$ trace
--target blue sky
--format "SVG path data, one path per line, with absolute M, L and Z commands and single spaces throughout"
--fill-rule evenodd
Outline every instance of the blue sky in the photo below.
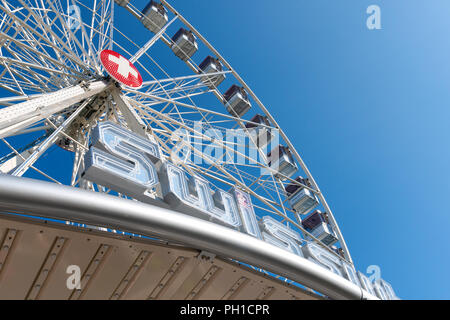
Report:
M 448 203 L 450 187 L 450 151 L 446 144 L 450 136 L 450 111 L 446 104 L 450 99 L 450 41 L 448 37 L 450 4 L 448 0 L 419 1 L 415 0 L 380 1 L 376 0 L 269 0 L 249 0 L 237 2 L 213 0 L 170 0 L 172 4 L 214 45 L 239 73 L 268 108 L 302 156 L 325 195 L 341 228 L 358 269 L 364 273 L 369 265 L 380 265 L 383 279 L 391 283 L 399 296 L 404 299 L 450 299 L 449 251 L 447 235 L 450 225 Z M 152 34 L 135 29 L 140 24 L 121 8 L 117 8 L 117 26 L 139 44 L 145 43 Z M 366 8 L 373 3 L 381 7 L 381 30 L 368 30 L 366 26 Z M 45 169 L 51 176 L 58 177 L 61 163 L 70 163 L 72 154 L 59 152 L 58 164 Z M 179 64 L 171 64 L 171 57 L 160 62 L 174 75 L 187 75 L 187 69 L 179 74 Z M 142 10 L 147 0 L 134 0 L 135 6 Z M 167 49 L 155 45 L 154 52 L 167 54 Z M 53 147 L 43 158 L 50 157 L 57 147 Z M 195 58 L 198 63 L 204 53 L 199 53 Z
M 375 0 L 326 0 L 238 1 L 172 0 L 172 4 L 199 29 L 241 75 L 266 105 L 302 155 L 330 204 L 341 227 L 358 269 L 364 272 L 369 265 L 380 265 L 383 277 L 391 283 L 402 299 L 450 299 L 448 234 L 450 219 L 448 206 L 450 173 L 450 152 L 448 147 L 450 111 L 447 105 L 450 97 L 450 41 L 448 37 L 450 2 L 443 0 L 424 1 L 410 0 L 383 1 Z M 366 8 L 373 4 L 380 5 L 382 30 L 368 30 L 366 26 Z

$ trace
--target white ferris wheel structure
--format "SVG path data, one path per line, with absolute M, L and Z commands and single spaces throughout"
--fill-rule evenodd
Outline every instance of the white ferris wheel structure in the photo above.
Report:
M 268 215 L 299 235 L 298 243 L 312 242 L 336 259 L 352 266 L 352 258 L 334 215 L 323 194 L 301 156 L 265 105 L 213 45 L 166 0 L 152 1 L 144 8 L 138 8 L 132 0 L 111 0 L 0 0 L 0 170 L 2 210 L 95 225 L 109 229 L 131 231 L 139 235 L 140 229 L 127 226 L 125 216 L 123 225 L 112 218 L 95 221 L 82 217 L 91 217 L 88 204 L 80 217 L 59 215 L 53 212 L 45 213 L 51 205 L 58 206 L 59 212 L 84 201 L 92 194 L 94 203 L 97 195 L 128 202 L 130 206 L 141 205 L 134 197 L 88 178 L 85 158 L 93 142 L 96 128 L 102 123 L 111 123 L 159 146 L 161 161 L 174 163 L 190 176 L 200 176 L 206 180 L 212 191 L 238 189 L 249 195 L 258 220 Z M 337 284 L 313 269 L 308 274 L 313 280 L 301 283 L 328 296 L 355 298 L 359 293 L 349 284 Z M 262 260 L 248 258 L 235 253 L 224 253 L 225 258 L 248 263 L 256 269 L 261 268 L 292 280 L 305 279 L 291 276 L 289 262 L 282 267 L 271 268 L 271 263 L 257 263 Z M 100 54 L 105 50 L 117 52 L 119 56 L 109 56 L 109 61 L 116 66 L 117 72 L 126 78 L 139 72 L 143 81 L 141 85 L 134 87 L 121 84 L 105 67 Z M 147 41 L 141 45 L 135 34 L 120 29 L 115 23 L 117 16 L 127 16 L 121 20 L 139 24 L 138 35 L 146 34 Z M 182 242 L 183 236 L 177 239 L 168 235 L 167 242 L 185 243 L 194 249 L 196 242 Z M 245 138 L 226 142 L 229 132 L 239 132 Z M 217 253 L 219 247 L 204 248 L 202 243 L 199 248 Z M 47 188 L 46 195 L 32 195 L 40 189 Z M 83 192 L 83 200 L 70 192 Z M 165 232 L 154 232 L 159 238 Z M 222 150 L 221 154 L 214 153 L 210 150 Z

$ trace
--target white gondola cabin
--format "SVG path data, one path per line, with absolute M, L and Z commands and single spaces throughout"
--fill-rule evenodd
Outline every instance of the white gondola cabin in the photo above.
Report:
M 283 146 L 279 145 L 275 148 L 267 155 L 268 159 L 268 166 L 274 171 L 273 174 L 281 180 L 286 180 L 286 177 L 290 178 L 298 169 L 293 157 L 288 147 Z
M 248 129 L 249 133 L 253 140 L 259 148 L 265 147 L 272 140 L 274 136 L 270 127 L 270 123 L 267 117 L 263 115 L 257 114 L 249 121 L 251 122 L 246 123 L 246 128 Z
M 306 214 L 319 204 L 318 199 L 314 192 L 304 187 L 305 186 L 312 187 L 308 180 L 300 176 L 295 179 L 297 183 L 292 183 L 288 185 L 285 189 L 288 198 L 288 202 L 292 209 L 299 214 Z
M 336 243 L 338 240 L 330 224 L 329 224 L 327 215 L 318 210 L 316 211 L 303 220 L 302 224 L 306 231 L 310 232 L 314 237 L 320 240 L 325 244 L 330 246 Z
M 115 0 L 116 4 L 122 7 L 126 7 L 129 4 L 130 0 Z
M 195 35 L 189 30 L 183 29 L 185 28 L 180 28 L 175 34 L 172 38 L 173 43 L 171 48 L 175 55 L 181 59 L 181 60 L 186 61 L 193 56 L 198 49 L 198 45 L 196 41 Z
M 156 33 L 160 31 L 168 21 L 167 11 L 162 4 L 152 0 L 147 5 L 142 11 L 143 15 L 141 21 L 145 27 L 154 33 Z
M 217 59 L 211 56 L 207 56 L 199 66 L 199 73 L 216 73 L 221 72 L 223 71 L 223 67 L 219 59 Z M 214 89 L 212 88 L 216 87 L 225 80 L 225 75 L 223 74 L 219 74 L 221 75 L 208 76 L 202 77 L 202 82 L 206 84 L 209 88 Z
M 236 116 L 242 117 L 246 112 L 250 110 L 251 106 L 247 93 L 244 88 L 236 85 L 232 85 L 223 95 L 224 99 L 224 103 L 228 111 L 231 115 Z

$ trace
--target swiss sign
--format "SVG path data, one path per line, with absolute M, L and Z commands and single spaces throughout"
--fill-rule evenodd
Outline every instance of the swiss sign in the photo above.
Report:
M 120 83 L 125 85 L 129 87 L 138 88 L 142 85 L 143 81 L 141 76 L 139 72 L 133 64 L 127 59 L 118 53 L 114 51 L 110 50 L 103 50 L 100 54 L 100 59 L 102 64 L 110 76 Z

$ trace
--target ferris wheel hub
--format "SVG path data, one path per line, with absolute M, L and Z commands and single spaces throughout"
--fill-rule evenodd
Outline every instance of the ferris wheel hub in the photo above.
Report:
M 100 60 L 107 73 L 114 79 L 120 83 L 126 86 L 134 88 L 138 88 L 142 86 L 143 80 L 141 75 L 137 68 L 126 58 L 120 54 L 114 51 L 110 50 L 103 50 L 100 54 Z

